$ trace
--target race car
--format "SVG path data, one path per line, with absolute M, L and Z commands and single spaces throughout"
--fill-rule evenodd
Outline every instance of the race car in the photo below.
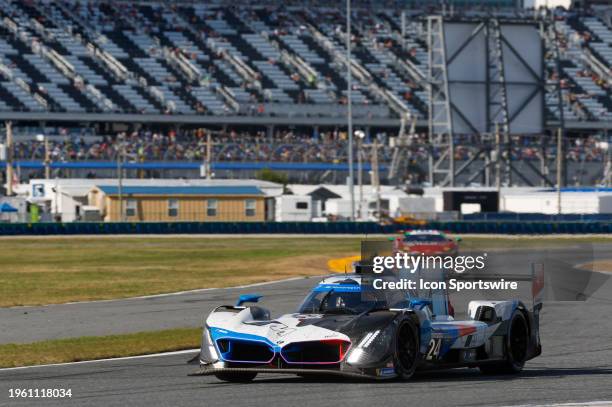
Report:
M 396 239 L 396 250 L 411 254 L 423 254 L 427 256 L 447 255 L 454 256 L 458 254 L 458 238 L 453 239 L 442 232 L 435 230 L 412 230 L 404 233 Z
M 220 380 L 232 382 L 249 382 L 261 373 L 284 373 L 301 375 L 339 375 L 372 379 L 409 378 L 419 369 L 479 367 L 483 373 L 516 373 L 521 371 L 526 361 L 540 354 L 539 321 L 540 302 L 534 301 L 533 309 L 528 309 L 522 301 L 470 301 L 467 320 L 455 320 L 448 312 L 448 293 L 444 290 L 420 292 L 414 289 L 373 290 L 372 277 L 361 274 L 348 274 L 328 277 L 315 286 L 294 313 L 272 318 L 269 311 L 257 305 L 243 305 L 260 300 L 258 295 L 242 295 L 235 305 L 226 305 L 215 308 L 205 321 L 199 358 L 200 370 L 194 375 L 214 375 Z M 399 277 L 386 275 L 383 281 L 400 282 Z

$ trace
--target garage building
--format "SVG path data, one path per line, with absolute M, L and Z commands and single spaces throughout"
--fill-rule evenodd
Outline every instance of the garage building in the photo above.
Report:
M 103 221 L 240 221 L 265 221 L 265 195 L 260 189 L 254 186 L 125 186 L 120 189 L 117 185 L 97 185 L 91 189 L 88 195 L 89 206 L 97 207 Z M 123 207 L 123 215 L 120 214 Z

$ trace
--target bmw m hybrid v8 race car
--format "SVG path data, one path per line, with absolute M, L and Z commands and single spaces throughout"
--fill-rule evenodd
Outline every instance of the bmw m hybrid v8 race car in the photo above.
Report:
M 295 313 L 272 318 L 269 311 L 257 305 L 244 305 L 249 302 L 257 302 L 260 296 L 243 294 L 235 306 L 227 305 L 215 308 L 205 321 L 200 354 L 200 371 L 195 375 L 214 375 L 221 380 L 243 382 L 250 381 L 260 373 L 286 373 L 304 376 L 326 374 L 379 379 L 395 378 L 408 379 L 419 369 L 466 367 L 479 367 L 483 373 L 516 373 L 521 371 L 525 362 L 541 353 L 539 334 L 539 312 L 542 305 L 535 292 L 541 289 L 534 285 L 534 307 L 530 311 L 521 301 L 470 301 L 468 308 L 468 319 L 459 321 L 449 314 L 448 292 L 442 291 L 421 293 L 416 290 L 369 290 L 362 280 L 368 278 L 361 274 L 347 274 L 325 278 L 310 292 Z M 397 279 L 394 275 L 385 279 Z

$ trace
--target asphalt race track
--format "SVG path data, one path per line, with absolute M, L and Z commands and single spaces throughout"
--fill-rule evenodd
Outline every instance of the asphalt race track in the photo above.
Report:
M 235 303 L 240 293 L 256 292 L 265 296 L 265 304 L 275 311 L 281 313 L 292 312 L 296 306 L 296 298 L 301 298 L 308 289 L 317 282 L 320 278 L 303 278 L 295 280 L 285 281 L 255 287 L 205 290 L 174 295 L 167 295 L 121 300 L 75 303 L 33 307 L 0 308 L 0 343 L 28 342 L 69 337 L 98 336 L 184 327 L 201 326 L 208 313 L 218 305 Z
M 573 293 L 566 286 L 549 296 L 541 316 L 543 355 L 528 363 L 524 372 L 517 376 L 484 376 L 472 369 L 422 373 L 410 382 L 374 382 L 324 378 L 315 380 L 283 375 L 260 375 L 252 384 L 226 384 L 212 377 L 187 376 L 198 367 L 186 363 L 193 355 L 185 354 L 18 369 L 0 370 L 0 405 L 149 406 L 153 405 L 246 406 L 290 406 L 301 405 L 342 406 L 433 405 L 437 406 L 547 404 L 612 400 L 612 283 L 604 274 L 596 273 L 592 277 L 580 280 L 580 293 Z M 199 325 L 207 312 L 215 305 L 233 302 L 239 292 L 256 292 L 266 295 L 262 304 L 272 309 L 273 314 L 292 311 L 307 290 L 316 282 L 312 279 L 302 279 L 251 288 L 214 290 L 160 297 L 39 307 L 23 307 L 0 310 L 0 343 L 23 342 L 68 336 L 95 335 Z M 588 262 L 593 258 L 612 257 L 610 247 L 600 246 L 593 249 L 570 247 L 548 253 L 557 263 L 546 271 L 547 276 L 561 275 L 553 283 L 562 286 L 565 280 L 590 274 L 569 266 Z M 508 275 L 527 274 L 523 264 L 529 257 L 526 253 L 514 252 L 489 254 L 489 267 Z M 8 388 L 71 388 L 72 399 L 8 399 Z M 470 292 L 453 295 L 453 302 L 460 315 L 469 300 L 490 297 L 490 293 Z M 588 297 L 586 301 L 552 301 L 561 297 Z M 523 298 L 527 296 L 529 285 L 522 282 L 519 295 Z

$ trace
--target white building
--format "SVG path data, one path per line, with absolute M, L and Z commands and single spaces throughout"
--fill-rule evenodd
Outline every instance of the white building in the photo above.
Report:
M 313 218 L 312 197 L 308 195 L 283 195 L 275 198 L 275 215 L 274 219 L 277 221 L 296 221 L 298 222 L 311 221 Z
M 501 187 L 499 201 L 499 212 L 558 214 L 558 198 L 557 191 L 553 188 L 531 187 Z M 581 214 L 612 213 L 612 190 L 585 189 L 564 189 L 561 195 L 561 214 Z M 442 212 L 444 207 L 443 192 L 452 190 L 481 192 L 486 191 L 496 191 L 495 187 L 460 187 L 448 188 L 430 187 L 424 189 L 424 197 L 432 198 L 435 202 L 435 208 L 436 212 Z M 471 207 L 466 207 L 465 213 L 480 212 Z
M 524 8 L 531 8 L 538 9 L 542 7 L 552 9 L 558 7 L 562 7 L 569 10 L 572 5 L 573 1 L 571 0 L 524 0 Z
M 384 214 L 395 217 L 408 212 L 413 212 L 417 208 L 419 213 L 428 212 L 435 212 L 434 199 L 410 195 L 401 189 L 394 186 L 382 185 L 378 194 L 375 188 L 370 185 L 364 185 L 360 191 L 359 185 L 354 187 L 355 199 L 355 209 L 356 217 L 361 220 L 374 220 L 378 219 L 377 212 L 380 199 L 380 211 Z M 318 220 L 329 216 L 333 217 L 350 218 L 351 214 L 351 200 L 350 191 L 347 185 L 334 185 L 330 184 L 310 185 L 291 184 L 287 188 L 298 196 L 312 196 L 313 219 Z

